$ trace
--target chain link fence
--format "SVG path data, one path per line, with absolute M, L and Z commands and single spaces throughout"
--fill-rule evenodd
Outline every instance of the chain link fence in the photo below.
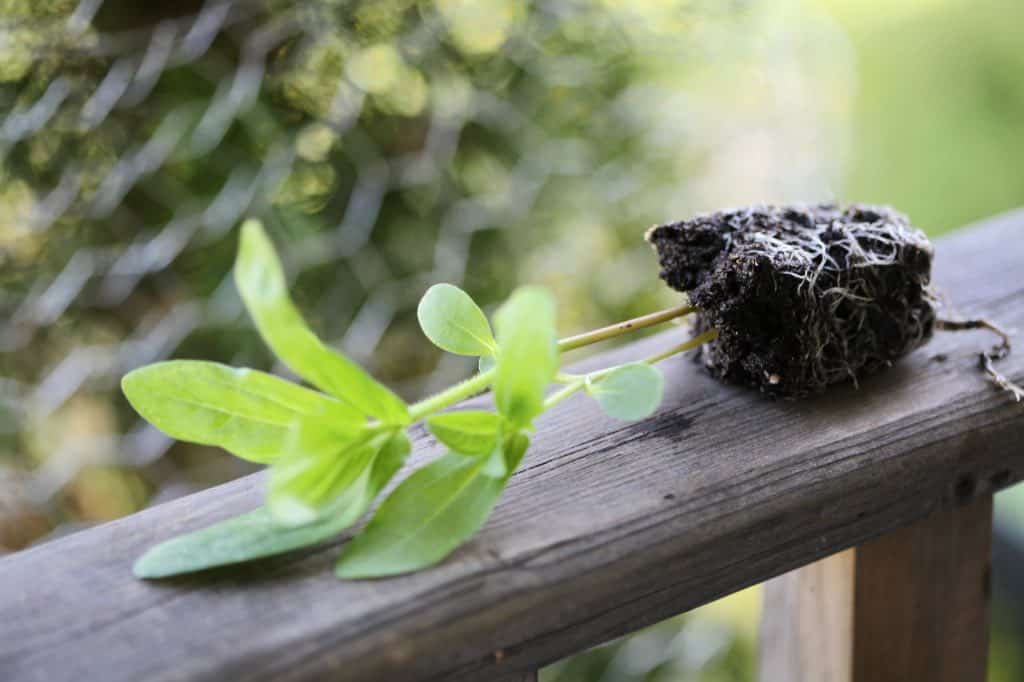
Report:
M 206 448 L 175 443 L 134 417 L 117 391 L 120 377 L 132 368 L 167 357 L 192 357 L 278 370 L 246 318 L 230 277 L 237 226 L 245 216 L 261 217 L 282 249 L 298 303 L 319 332 L 411 399 L 468 374 L 466 362 L 438 354 L 417 332 L 414 310 L 421 292 L 438 280 L 460 284 L 486 305 L 499 301 L 520 281 L 540 282 L 556 290 L 565 332 L 648 310 L 668 300 L 656 281 L 654 260 L 640 236 L 648 225 L 704 209 L 752 200 L 829 198 L 838 179 L 846 95 L 833 79 L 849 70 L 841 36 L 821 17 L 792 2 L 767 10 L 753 3 L 669 2 L 620 3 L 412 0 L 301 2 L 230 0 L 142 3 L 118 0 L 0 1 L 0 548 L 12 551 L 42 537 L 116 516 L 247 472 L 244 464 Z

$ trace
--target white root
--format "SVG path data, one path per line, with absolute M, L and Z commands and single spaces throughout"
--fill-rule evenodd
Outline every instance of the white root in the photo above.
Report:
M 939 319 L 936 323 L 936 329 L 947 331 L 959 331 L 979 329 L 985 329 L 994 333 L 1000 338 L 1000 343 L 989 350 L 979 354 L 979 365 L 992 383 L 1002 390 L 1013 396 L 1018 403 L 1024 401 L 1024 388 L 1011 380 L 995 368 L 994 363 L 1008 356 L 1011 350 L 1011 339 L 1008 333 L 992 322 L 984 319 L 974 319 L 958 321 Z

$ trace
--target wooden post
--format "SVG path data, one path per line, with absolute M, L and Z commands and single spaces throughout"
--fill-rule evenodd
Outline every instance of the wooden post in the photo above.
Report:
M 940 511 L 913 525 L 766 582 L 762 629 L 760 679 L 764 682 L 900 682 L 911 679 L 933 682 L 984 682 L 988 644 L 992 497 L 986 494 L 954 510 Z
M 849 549 L 768 581 L 765 585 L 760 648 L 760 679 L 764 682 L 850 682 L 852 648 L 855 550 Z

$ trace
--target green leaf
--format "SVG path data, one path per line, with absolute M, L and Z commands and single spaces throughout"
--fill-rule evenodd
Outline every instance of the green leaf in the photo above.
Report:
M 494 450 L 488 460 L 483 472 L 487 476 L 506 479 L 516 470 L 529 445 L 529 438 L 524 432 L 515 432 L 506 435 L 502 438 L 501 447 Z
M 297 425 L 315 423 L 334 438 L 357 431 L 366 421 L 361 415 L 337 400 L 265 373 L 248 369 L 238 369 L 211 362 L 179 360 L 153 364 L 130 372 L 122 379 L 122 388 L 128 400 L 140 415 L 169 436 L 189 442 L 219 446 L 244 459 L 262 463 L 274 461 L 290 448 Z
M 385 500 L 363 532 L 347 545 L 336 568 L 338 577 L 352 579 L 382 577 L 410 572 L 438 563 L 468 539 L 485 523 L 504 488 L 505 480 L 482 475 L 486 458 L 470 458 L 454 453 L 449 453 L 412 474 Z
M 329 517 L 318 523 L 289 528 L 280 526 L 264 506 L 249 513 L 234 517 L 195 532 L 179 536 L 150 549 L 134 563 L 133 570 L 136 577 L 148 579 L 168 577 L 275 555 L 322 542 L 344 530 L 351 522 L 344 519 Z
M 482 311 L 468 294 L 459 288 L 450 284 L 442 283 L 430 287 L 421 299 L 417 311 L 417 316 L 421 327 L 426 336 L 438 347 L 450 353 L 473 356 L 490 356 L 495 353 L 497 345 L 486 317 Z
M 511 476 L 518 467 L 529 446 L 530 441 L 528 435 L 522 432 L 517 432 L 507 435 L 503 443 L 503 452 L 507 470 L 507 476 Z
M 309 328 L 289 297 L 282 267 L 272 244 L 258 221 L 248 220 L 243 225 L 235 272 L 236 283 L 242 298 L 262 337 L 275 354 L 297 374 L 318 388 L 347 402 L 364 414 L 390 424 L 403 425 L 409 422 L 407 405 L 390 390 L 375 380 L 355 362 L 326 346 Z
M 495 401 L 499 411 L 516 427 L 528 426 L 534 417 L 543 411 L 544 393 L 558 369 L 558 353 L 555 326 L 555 304 L 549 293 L 539 287 L 522 287 L 514 292 L 508 301 L 504 303 L 495 316 L 499 346 L 499 353 L 494 384 Z
M 637 362 L 620 366 L 587 388 L 588 393 L 593 396 L 607 415 L 624 420 L 634 420 L 646 418 L 656 410 L 662 400 L 664 384 L 663 376 L 659 370 L 649 364 Z
M 456 452 L 467 455 L 485 455 L 491 453 L 497 445 L 502 424 L 502 417 L 492 412 L 469 410 L 434 415 L 426 419 L 427 429 L 442 443 Z
M 403 464 L 410 450 L 409 440 L 403 432 L 398 432 L 386 443 L 373 463 L 347 491 L 333 503 L 318 522 L 295 527 L 280 526 L 266 507 L 218 523 L 201 530 L 174 538 L 149 549 L 132 567 L 138 578 L 159 578 L 188 573 L 280 554 L 303 547 L 318 544 L 342 532 L 364 513 L 374 499 Z

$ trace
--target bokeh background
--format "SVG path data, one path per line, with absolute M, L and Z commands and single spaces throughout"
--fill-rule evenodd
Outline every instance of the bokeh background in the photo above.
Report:
M 256 1 L 0 0 L 0 552 L 8 552 L 243 475 L 247 465 L 215 450 L 173 442 L 137 420 L 117 391 L 120 375 L 137 366 L 168 357 L 199 358 L 277 370 L 245 317 L 229 276 L 240 219 L 259 215 L 282 247 L 298 303 L 321 334 L 411 399 L 465 376 L 472 367 L 435 351 L 418 333 L 413 312 L 420 293 L 437 280 L 459 283 L 485 305 L 495 305 L 519 282 L 542 283 L 557 292 L 564 333 L 647 312 L 673 300 L 657 280 L 654 257 L 641 238 L 648 225 L 727 206 L 770 201 L 858 200 L 893 204 L 933 236 L 1024 202 L 1024 5 L 1017 0 L 656 0 L 628 1 L 422 0 Z M 566 682 L 753 680 L 760 597 L 755 588 L 544 670 L 544 680 Z M 1020 597 L 1012 555 L 1024 542 L 1024 496 L 1011 490 L 998 499 L 1001 538 L 992 681 L 1024 678 Z

